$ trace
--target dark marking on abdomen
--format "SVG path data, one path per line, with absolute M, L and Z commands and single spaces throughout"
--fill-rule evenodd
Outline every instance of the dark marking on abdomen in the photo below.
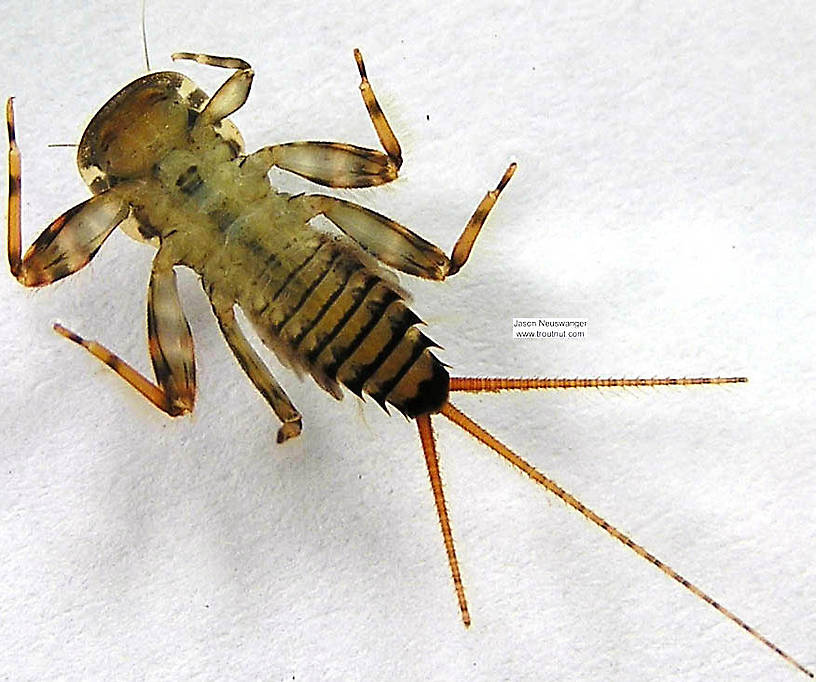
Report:
M 447 399 L 449 379 L 446 369 L 429 350 L 435 344 L 416 327 L 422 321 L 407 305 L 395 287 L 367 267 L 346 247 L 334 241 L 326 240 L 301 251 L 290 272 L 263 296 L 255 295 L 253 309 L 260 316 L 254 319 L 266 332 L 273 351 L 277 348 L 294 363 L 305 367 L 320 386 L 336 397 L 342 397 L 338 382 L 360 397 L 367 392 L 384 410 L 389 402 L 409 418 L 438 411 Z

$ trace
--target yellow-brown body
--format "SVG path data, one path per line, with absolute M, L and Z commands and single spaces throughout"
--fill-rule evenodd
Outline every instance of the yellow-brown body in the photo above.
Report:
M 267 346 L 287 365 L 299 373 L 309 372 L 320 386 L 339 399 L 341 383 L 358 395 L 366 392 L 384 407 L 389 403 L 416 420 L 463 623 L 471 623 L 444 498 L 430 414 L 439 412 L 574 509 L 810 677 L 814 674 L 723 606 L 526 462 L 448 401 L 448 391 L 488 391 L 537 388 L 744 382 L 744 377 L 648 380 L 453 379 L 429 350 L 433 343 L 416 328 L 420 320 L 406 305 L 404 293 L 379 263 L 413 275 L 439 281 L 461 269 L 491 208 L 516 168 L 511 163 L 496 188 L 485 194 L 448 258 L 440 249 L 394 221 L 350 202 L 320 194 L 290 195 L 274 190 L 266 174 L 273 165 L 323 185 L 348 188 L 373 186 L 393 181 L 402 161 L 400 148 L 372 92 L 359 51 L 355 51 L 363 98 L 385 153 L 336 142 L 299 142 L 270 146 L 244 156 L 241 136 L 227 117 L 247 101 L 253 70 L 240 59 L 177 52 L 175 57 L 236 70 L 211 98 L 180 73 L 151 73 L 126 86 L 95 115 L 80 141 L 77 165 L 94 196 L 64 213 L 45 230 L 22 257 L 20 244 L 21 170 L 11 99 L 6 106 L 9 142 L 8 256 L 11 272 L 24 285 L 38 288 L 84 268 L 116 226 L 157 247 L 148 288 L 148 337 L 155 384 L 103 346 L 56 324 L 57 332 L 86 348 L 171 417 L 193 410 L 196 387 L 193 342 L 177 290 L 174 266 L 186 266 L 198 273 L 225 338 L 242 367 L 280 419 L 279 443 L 300 434 L 302 417 L 244 335 L 233 312 L 239 306 Z M 321 214 L 352 239 L 332 236 L 309 225 Z
M 390 402 L 409 417 L 438 410 L 447 396 L 448 374 L 428 349 L 431 343 L 415 326 L 421 320 L 406 306 L 401 290 L 383 277 L 382 269 L 348 239 L 331 236 L 311 226 L 306 198 L 278 192 L 270 186 L 266 173 L 240 163 L 240 157 L 225 158 L 228 144 L 215 141 L 196 152 L 174 150 L 158 163 L 156 175 L 135 185 L 130 201 L 140 221 L 154 230 L 173 261 L 196 270 L 216 309 L 238 304 L 261 337 L 283 363 L 296 370 L 307 370 L 332 396 L 341 397 L 338 381 L 359 395 L 363 390 L 382 404 Z
M 216 311 L 239 305 L 262 339 L 284 364 L 299 372 L 308 371 L 318 384 L 338 399 L 342 397 L 340 382 L 358 395 L 366 392 L 384 407 L 388 401 L 409 417 L 437 411 L 447 398 L 449 378 L 444 366 L 427 350 L 433 343 L 414 326 L 421 321 L 405 304 L 405 294 L 372 258 L 351 240 L 321 232 L 308 223 L 315 215 L 312 197 L 277 192 L 268 180 L 269 163 L 254 156 L 244 156 L 241 136 L 225 118 L 212 125 L 196 125 L 208 98 L 182 74 L 164 72 L 148 75 L 123 88 L 92 120 L 80 144 L 78 159 L 81 171 L 93 192 L 114 192 L 128 205 L 137 228 L 128 233 L 156 244 L 167 262 L 190 267 L 198 273 Z

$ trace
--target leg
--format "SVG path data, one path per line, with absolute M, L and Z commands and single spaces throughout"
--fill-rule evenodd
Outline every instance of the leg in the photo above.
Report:
M 393 181 L 397 177 L 398 169 L 391 158 L 381 152 L 348 144 L 329 142 L 293 142 L 263 148 L 248 156 L 241 166 L 265 175 L 273 166 L 288 171 L 321 185 L 338 188 L 357 188 L 377 186 Z
M 362 56 L 359 50 L 355 48 L 354 55 L 361 78 L 360 91 L 372 122 L 382 145 L 391 160 L 398 169 L 402 164 L 402 159 L 400 146 L 379 104 L 368 80 Z
M 249 93 L 254 74 L 249 64 L 243 60 L 236 58 L 229 58 L 183 52 L 178 52 L 170 56 L 174 60 L 190 60 L 203 64 L 222 68 L 235 69 L 236 71 L 218 90 L 208 101 L 195 123 L 195 128 L 215 124 L 233 113 L 245 103 Z
M 331 187 L 354 188 L 377 186 L 395 180 L 402 162 L 400 146 L 379 104 L 368 80 L 362 56 L 359 50 L 355 49 L 354 53 L 361 79 L 360 90 L 374 128 L 386 153 L 353 145 L 330 142 L 296 142 L 272 146 L 263 148 L 248 157 L 245 162 L 257 167 L 258 171 L 266 174 L 273 166 L 289 171 L 318 184 Z
M 31 287 L 44 286 L 75 272 L 87 264 L 113 230 L 128 214 L 129 208 L 113 189 L 103 192 L 70 209 L 45 229 L 21 258 L 21 159 L 15 136 L 13 104 L 10 97 L 6 104 L 6 112 L 9 143 L 8 163 L 9 169 L 9 188 L 7 218 L 7 239 L 8 259 L 11 271 L 21 284 Z
M 176 52 L 171 55 L 171 60 L 187 60 L 194 61 L 200 64 L 221 68 L 236 70 L 251 70 L 250 64 L 241 58 L 223 57 L 198 53 L 180 52 Z
M 300 414 L 244 335 L 235 318 L 232 306 L 221 306 L 214 303 L 213 310 L 218 320 L 222 332 L 235 357 L 258 390 L 267 401 L 282 423 L 277 435 L 277 442 L 282 443 L 291 438 L 298 436 L 302 429 L 302 420 Z
M 412 275 L 434 280 L 441 280 L 458 272 L 467 260 L 476 238 L 499 195 L 515 171 L 516 163 L 508 167 L 496 188 L 488 192 L 480 203 L 455 245 L 450 259 L 437 247 L 405 227 L 382 215 L 351 202 L 322 195 L 306 195 L 302 199 L 308 212 L 314 216 L 322 214 L 348 235 L 385 264 Z
M 164 263 L 160 252 L 154 260 L 148 294 L 148 347 L 157 382 L 156 385 L 108 349 L 94 341 L 87 340 L 56 323 L 54 327 L 57 332 L 85 348 L 114 371 L 157 407 L 170 416 L 178 416 L 191 412 L 194 406 L 196 385 L 193 341 L 189 326 L 184 316 L 178 294 L 175 275 L 172 265 Z

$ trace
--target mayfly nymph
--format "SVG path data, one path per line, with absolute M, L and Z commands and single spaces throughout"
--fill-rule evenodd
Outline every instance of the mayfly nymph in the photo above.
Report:
M 78 170 L 94 196 L 65 212 L 43 231 L 23 257 L 21 247 L 21 167 L 11 98 L 6 107 L 9 141 L 8 256 L 12 274 L 26 287 L 42 287 L 83 269 L 118 225 L 132 237 L 157 247 L 149 280 L 147 303 L 148 348 L 155 375 L 152 382 L 105 347 L 57 324 L 57 332 L 87 349 L 170 417 L 192 412 L 197 391 L 193 339 L 181 306 L 174 268 L 183 265 L 197 272 L 222 332 L 238 362 L 280 420 L 278 443 L 299 435 L 303 417 L 248 340 L 234 314 L 239 307 L 267 347 L 288 367 L 300 375 L 309 374 L 328 394 L 341 399 L 343 386 L 358 396 L 369 395 L 385 409 L 389 404 L 417 423 L 462 620 L 471 623 L 443 493 L 431 416 L 440 413 L 806 674 L 813 674 L 772 642 L 515 454 L 450 402 L 449 393 L 560 388 L 737 383 L 745 378 L 629 379 L 523 379 L 452 377 L 431 350 L 435 345 L 418 327 L 420 319 L 408 306 L 407 295 L 385 268 L 440 282 L 458 272 L 467 261 L 475 241 L 494 204 L 517 168 L 513 162 L 479 204 L 448 257 L 441 249 L 395 221 L 350 201 L 322 194 L 287 194 L 272 188 L 267 173 L 274 167 L 331 188 L 361 188 L 385 184 L 396 179 L 403 160 L 400 146 L 372 90 L 360 52 L 355 50 L 362 97 L 384 152 L 342 143 L 313 141 L 276 144 L 246 155 L 240 132 L 227 118 L 247 101 L 254 73 L 244 60 L 183 52 L 172 57 L 235 71 L 210 98 L 184 75 L 174 72 L 149 73 L 126 86 L 102 107 L 85 130 L 78 148 Z M 345 234 L 335 237 L 309 225 L 321 215 Z

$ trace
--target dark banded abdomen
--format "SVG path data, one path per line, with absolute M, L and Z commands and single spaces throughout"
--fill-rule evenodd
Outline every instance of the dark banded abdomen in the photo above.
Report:
M 286 364 L 307 369 L 321 386 L 337 398 L 341 398 L 340 383 L 359 396 L 368 392 L 383 408 L 389 402 L 410 418 L 437 411 L 447 399 L 449 383 L 447 371 L 428 349 L 434 345 L 415 325 L 422 321 L 408 308 L 399 292 L 359 259 L 354 251 L 340 242 L 316 233 L 314 238 L 288 247 L 272 265 L 267 261 L 265 274 L 256 278 L 251 291 L 239 301 L 264 341 Z

